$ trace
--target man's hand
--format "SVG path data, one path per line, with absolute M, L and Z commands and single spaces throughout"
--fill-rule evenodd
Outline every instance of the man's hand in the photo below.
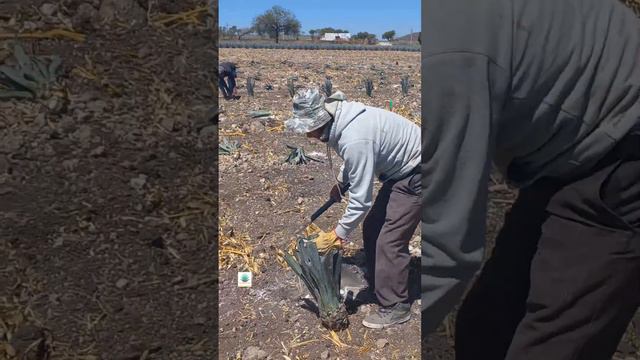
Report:
M 333 249 L 338 249 L 342 248 L 344 241 L 343 239 L 339 238 L 336 234 L 335 230 L 327 233 L 321 233 L 316 239 L 316 245 L 320 253 L 324 253 L 329 251 Z

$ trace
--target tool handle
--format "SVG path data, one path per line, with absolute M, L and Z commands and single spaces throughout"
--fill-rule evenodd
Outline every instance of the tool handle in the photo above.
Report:
M 337 201 L 333 199 L 330 199 L 324 203 L 318 210 L 311 215 L 311 222 L 313 222 Z M 343 186 L 344 187 L 340 187 L 340 191 L 341 195 L 344 195 L 348 190 L 350 186 L 350 183 L 348 183 Z

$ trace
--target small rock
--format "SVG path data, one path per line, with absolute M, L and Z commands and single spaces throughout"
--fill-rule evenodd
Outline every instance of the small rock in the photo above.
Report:
M 83 3 L 77 8 L 76 13 L 72 19 L 72 24 L 74 28 L 79 29 L 93 29 L 94 27 L 93 23 L 97 15 L 97 11 L 94 7 L 87 3 Z
M 165 129 L 168 131 L 173 131 L 175 127 L 175 122 L 174 118 L 170 117 L 166 117 L 161 121 L 160 125 Z
M 69 160 L 64 160 L 62 163 L 63 168 L 68 171 L 73 171 L 77 166 L 79 162 L 79 160 L 77 159 L 67 159 Z
M 17 135 L 11 136 L 12 135 L 7 135 L 4 139 L 4 146 L 0 147 L 0 149 L 4 148 L 4 150 L 10 153 L 17 151 L 22 147 L 24 143 L 24 139 L 21 135 Z
M 257 121 L 258 122 L 253 122 L 249 127 L 249 132 L 254 133 L 261 133 L 265 131 L 266 129 L 265 124 L 264 126 L 261 122 Z
M 38 23 L 31 21 L 24 21 L 22 25 L 22 30 L 26 31 L 30 31 L 37 30 L 39 27 Z
M 382 349 L 386 346 L 388 345 L 389 341 L 386 339 L 380 339 L 376 341 L 376 346 L 378 349 Z
M 321 359 L 328 359 L 330 358 L 330 354 L 328 350 L 326 350 L 321 353 Z
M 56 248 L 62 246 L 64 243 L 64 238 L 61 236 L 54 240 L 53 247 Z
M 134 178 L 131 179 L 129 183 L 131 187 L 139 191 L 143 189 L 143 188 L 146 183 L 148 177 L 144 174 L 140 174 L 138 177 Z
M 55 155 L 56 153 L 54 148 L 49 144 L 45 144 L 43 148 L 45 150 L 43 151 L 45 156 L 49 156 L 50 157 Z
M 53 4 L 49 3 L 45 3 L 41 5 L 40 10 L 41 13 L 46 16 L 49 17 L 53 16 L 56 12 L 57 10 L 57 6 Z
M 266 359 L 267 357 L 267 353 L 259 348 L 255 346 L 249 346 L 249 347 L 245 349 L 242 355 L 242 360 L 259 360 Z
M 136 169 L 136 165 L 132 162 L 126 160 L 122 162 L 118 165 L 121 166 L 123 168 L 130 170 Z
M 87 143 L 90 141 L 92 134 L 92 130 L 90 126 L 86 125 L 82 125 L 72 134 L 74 138 L 83 143 Z
M 150 55 L 151 54 L 151 50 L 150 48 L 146 46 L 142 46 L 138 51 L 137 55 L 138 55 L 139 58 L 143 59 Z
M 42 112 L 38 114 L 35 119 L 35 124 L 40 127 L 43 127 L 48 124 L 47 123 L 46 113 Z
M 96 100 L 90 102 L 86 104 L 86 109 L 90 111 L 99 113 L 104 111 L 104 110 L 107 106 L 106 102 L 102 100 Z
M 201 138 L 217 137 L 218 129 L 217 125 L 209 125 L 211 126 L 206 126 L 201 129 L 199 134 Z
M 304 203 L 304 199 L 301 197 L 300 196 L 297 200 L 297 204 L 300 205 Z
M 56 114 L 61 112 L 64 108 L 64 103 L 63 99 L 57 96 L 54 96 L 47 100 L 47 108 L 48 108 L 50 112 Z
M 134 0 L 103 0 L 98 11 L 98 17 L 102 23 L 109 24 L 119 21 L 124 22 L 130 27 L 134 28 L 138 28 L 145 24 L 147 16 L 146 11 Z
M 128 284 L 128 280 L 122 278 L 118 280 L 115 285 L 116 285 L 117 288 L 122 289 Z
M 104 155 L 105 153 L 105 147 L 103 146 L 98 146 L 98 147 L 94 149 L 90 152 L 90 156 L 95 157 L 100 157 Z

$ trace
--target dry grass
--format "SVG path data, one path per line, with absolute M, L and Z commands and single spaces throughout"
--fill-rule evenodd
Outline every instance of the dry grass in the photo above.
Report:
M 253 254 L 253 248 L 250 244 L 250 239 L 248 235 L 242 234 L 236 234 L 232 229 L 231 231 L 225 230 L 230 228 L 225 218 L 221 218 L 219 222 L 218 235 L 219 233 L 219 241 L 218 260 L 220 269 L 228 269 L 235 266 L 239 269 L 250 271 L 254 274 L 258 274 L 263 263 L 263 259 L 257 259 Z

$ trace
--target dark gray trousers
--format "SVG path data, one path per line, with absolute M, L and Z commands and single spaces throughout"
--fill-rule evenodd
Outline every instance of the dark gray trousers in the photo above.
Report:
M 640 135 L 629 136 L 587 175 L 570 181 L 544 179 L 521 191 L 517 200 L 506 217 L 504 226 L 497 238 L 495 248 L 458 312 L 456 324 L 456 359 L 511 360 L 610 360 L 640 302 Z
M 410 255 L 408 246 L 412 236 L 420 221 L 421 199 L 421 176 L 417 168 L 410 175 L 401 180 L 385 182 L 379 191 L 374 203 L 363 223 L 363 234 L 364 246 L 367 262 L 367 278 L 369 285 L 374 287 L 376 296 L 381 305 L 390 306 L 400 302 L 409 302 L 408 285 Z

